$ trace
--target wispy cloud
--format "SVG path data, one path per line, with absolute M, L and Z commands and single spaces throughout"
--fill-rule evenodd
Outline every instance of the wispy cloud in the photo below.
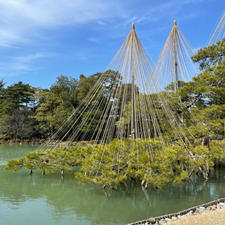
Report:
M 94 37 L 91 37 L 87 38 L 88 41 L 94 43 L 99 43 L 99 39 L 98 39 Z
M 25 56 L 10 57 L 6 60 L 8 61 L 2 62 L 0 64 L 0 77 L 4 77 L 6 75 L 4 74 L 9 74 L 9 70 L 11 76 L 17 73 L 25 72 L 30 71 L 41 69 L 35 65 L 35 62 L 36 60 L 46 58 L 51 56 L 50 54 L 44 53 L 34 53 L 36 54 L 24 55 Z
M 9 0 L 0 0 L 1 15 L 0 20 L 0 46 L 9 46 L 14 45 L 19 42 L 22 42 L 32 36 L 32 31 L 35 30 L 45 28 L 55 28 L 64 25 L 79 24 L 86 23 L 92 21 L 98 21 L 98 23 L 104 24 L 104 18 L 111 18 L 116 16 L 123 15 L 122 11 L 123 9 L 120 4 L 113 4 L 113 2 L 98 0 L 86 1 L 88 0 L 78 0 L 74 1 L 68 0 Z
M 99 42 L 103 46 L 105 41 L 112 41 L 113 45 L 117 40 L 122 40 L 127 34 L 129 25 L 133 22 L 139 24 L 142 29 L 142 35 L 149 39 L 148 37 L 160 35 L 171 26 L 173 18 L 178 18 L 178 26 L 180 21 L 192 19 L 200 12 L 185 10 L 189 5 L 193 6 L 199 3 L 213 0 L 168 0 L 170 1 L 160 0 L 156 1 L 152 0 L 143 0 L 139 1 L 133 0 L 58 0 L 0 0 L 0 7 L 1 11 L 0 22 L 0 48 L 9 52 L 1 58 L 0 65 L 0 75 L 7 72 L 14 74 L 18 71 L 20 72 L 31 71 L 44 66 L 39 63 L 42 58 L 50 57 L 43 53 L 36 53 L 39 51 L 53 51 L 60 52 L 64 50 L 63 43 L 61 46 L 62 34 L 66 36 L 66 45 L 75 44 L 78 48 L 73 47 L 77 55 L 74 57 L 83 60 L 90 59 L 92 53 L 84 54 L 86 46 L 82 47 L 83 41 L 87 41 L 89 46 L 93 43 L 93 49 Z M 80 37 L 76 41 L 76 29 L 80 31 L 84 31 L 85 37 Z M 67 38 L 71 34 L 74 39 Z M 29 52 L 29 55 L 24 55 L 24 52 Z M 50 43 L 53 38 L 55 42 Z M 71 26 L 73 30 L 71 33 Z M 25 49 L 29 51 L 22 51 Z M 9 47 L 14 49 L 8 49 Z
M 76 30 L 76 25 L 79 26 L 86 23 L 95 22 L 100 26 L 106 25 L 106 21 L 115 17 L 120 17 L 120 15 L 124 15 L 122 5 L 119 0 L 118 0 L 118 4 L 114 4 L 114 2 L 101 0 L 76 0 L 74 1 L 68 0 L 8 0 L 0 0 L 0 7 L 1 11 L 0 22 L 0 47 L 7 48 L 28 48 L 28 45 L 32 47 L 44 40 L 47 42 L 52 36 L 50 37 L 46 35 L 46 31 L 53 34 L 55 30 L 59 30 L 63 27 L 73 26 Z M 20 72 L 30 71 L 38 68 L 35 66 L 35 62 L 42 58 L 46 57 L 46 55 L 42 53 L 35 53 L 25 56 L 17 52 L 14 54 L 20 56 L 8 58 L 6 54 L 0 61 L 0 75 L 2 74 Z M 99 41 L 94 37 L 91 36 L 86 38 L 88 41 L 97 43 Z M 86 59 L 86 57 L 80 57 L 80 59 Z
M 69 25 L 77 25 L 95 21 L 100 26 L 110 24 L 112 21 L 117 20 L 117 26 L 127 26 L 130 22 L 143 23 L 155 22 L 164 17 L 168 16 L 168 14 L 176 16 L 183 6 L 190 4 L 196 4 L 201 2 L 204 0 L 186 0 L 182 1 L 178 0 L 160 1 L 157 5 L 153 1 L 145 2 L 141 7 L 133 7 L 134 1 L 127 0 L 123 1 L 119 0 L 110 1 L 102 0 L 76 0 L 74 1 L 68 0 L 5 0 L 0 0 L 1 15 L 0 20 L 0 46 L 8 47 L 15 46 L 19 43 L 25 43 L 31 41 L 34 37 L 34 32 L 37 36 L 41 33 L 40 30 L 45 29 L 52 29 Z M 188 19 L 188 15 L 183 15 L 187 17 Z
M 178 19 L 184 20 L 191 19 L 197 15 L 193 11 L 189 13 L 184 13 L 180 14 L 187 5 L 194 4 L 198 4 L 204 1 L 211 1 L 209 0 L 182 0 L 184 1 L 176 0 L 171 0 L 169 1 L 165 1 L 159 2 L 154 6 L 147 8 L 143 14 L 143 12 L 139 14 L 139 15 L 135 17 L 135 22 L 138 23 L 147 23 L 152 22 L 156 23 L 156 22 L 165 18 L 178 17 L 180 18 Z

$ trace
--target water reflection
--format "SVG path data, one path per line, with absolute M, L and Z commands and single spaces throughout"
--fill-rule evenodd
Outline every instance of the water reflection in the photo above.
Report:
M 225 169 L 219 169 L 212 173 L 208 182 L 203 182 L 200 178 L 182 185 L 170 186 L 162 190 L 150 190 L 143 192 L 140 187 L 134 186 L 127 191 L 126 188 L 116 191 L 109 191 L 105 192 L 95 186 L 87 184 L 80 184 L 74 180 L 72 173 L 67 173 L 64 180 L 60 179 L 60 175 L 49 174 L 43 177 L 37 171 L 33 176 L 29 176 L 27 171 L 23 170 L 15 173 L 8 171 L 0 170 L 0 216 L 3 212 L 3 220 L 0 221 L 5 225 L 19 225 L 18 220 L 9 221 L 18 211 L 18 217 L 21 223 L 25 225 L 29 217 L 29 225 L 35 225 L 38 220 L 42 219 L 44 223 L 49 225 L 54 224 L 66 225 L 80 224 L 103 225 L 124 224 L 153 216 L 157 216 L 163 214 L 173 212 L 221 197 L 224 197 L 225 193 L 224 187 L 225 183 L 224 177 L 225 173 Z M 0 154 L 2 162 L 19 155 L 23 155 L 34 148 L 16 148 L 5 147 L 4 151 L 0 147 Z M 23 213 L 24 217 L 20 217 L 19 213 Z M 12 153 L 15 149 L 16 153 Z

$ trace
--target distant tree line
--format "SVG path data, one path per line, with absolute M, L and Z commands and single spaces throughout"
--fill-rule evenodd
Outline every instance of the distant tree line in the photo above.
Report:
M 0 80 L 0 139 L 7 140 L 18 140 L 45 139 L 49 137 L 59 128 L 62 123 L 73 111 L 81 102 L 92 88 L 96 82 L 105 73 L 97 73 L 87 77 L 82 75 L 77 79 L 64 75 L 59 76 L 54 84 L 48 89 L 43 89 L 35 87 L 19 82 L 7 87 L 5 82 Z M 188 128 L 195 137 L 199 137 L 203 142 L 209 136 L 217 138 L 224 138 L 225 134 L 225 61 L 224 57 L 225 53 L 225 41 L 223 40 L 214 45 L 202 49 L 193 57 L 193 61 L 199 64 L 201 69 L 200 73 L 189 82 L 179 82 L 179 90 L 171 95 L 168 100 L 174 110 L 177 109 L 179 115 L 185 115 L 185 123 L 188 124 Z M 170 92 L 170 86 L 168 86 L 165 92 Z M 111 73 L 116 73 L 112 71 L 105 71 Z M 89 129 L 83 132 L 90 132 Z M 152 94 L 153 98 L 157 94 Z M 165 120 L 165 124 L 168 122 Z
M 54 84 L 48 89 L 43 89 L 31 86 L 20 82 L 6 87 L 5 81 L 0 81 L 0 139 L 13 139 L 17 140 L 32 139 L 45 139 L 54 133 L 60 125 L 72 112 L 80 103 L 101 75 L 103 73 L 97 73 L 87 77 L 81 74 L 79 80 L 68 76 L 59 76 Z

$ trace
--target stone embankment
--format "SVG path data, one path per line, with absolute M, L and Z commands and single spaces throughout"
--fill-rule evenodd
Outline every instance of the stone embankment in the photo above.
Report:
M 223 207 L 223 208 L 209 211 L 207 210 L 202 213 L 186 216 L 181 219 L 167 223 L 166 225 L 225 225 L 225 207 Z
M 179 212 L 166 215 L 158 217 L 152 217 L 148 219 L 132 223 L 128 224 L 131 225 L 146 225 L 153 224 L 157 225 L 168 224 L 168 225 L 172 223 L 171 222 L 183 219 L 184 218 L 187 216 L 193 215 L 197 215 L 201 214 L 205 212 L 213 211 L 217 209 L 224 209 L 225 207 L 225 198 L 221 198 L 221 199 L 216 200 L 208 203 L 193 207 Z M 224 223 L 225 225 L 225 220 Z

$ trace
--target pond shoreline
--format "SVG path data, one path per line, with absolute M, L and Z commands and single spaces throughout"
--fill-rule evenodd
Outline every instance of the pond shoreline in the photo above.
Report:
M 44 139 L 39 139 L 23 140 L 16 140 L 12 139 L 6 140 L 4 139 L 0 139 L 0 144 L 7 144 L 11 145 L 15 144 L 20 145 L 40 145 L 46 142 L 46 140 Z
M 160 216 L 158 217 L 152 217 L 148 219 L 139 221 L 132 223 L 127 224 L 129 225 L 138 225 L 157 224 L 164 224 L 168 222 L 175 221 L 187 215 L 195 215 L 206 211 L 207 210 L 213 210 L 225 207 L 225 196 L 224 198 L 220 198 L 216 200 L 210 201 L 210 202 L 199 205 L 183 210 L 179 212 L 169 214 Z
M 73 141 L 74 142 L 69 142 L 63 141 L 59 143 L 57 141 L 55 142 L 51 141 L 51 143 L 48 143 L 48 139 L 32 139 L 22 140 L 16 139 L 18 140 L 12 139 L 7 139 L 9 140 L 4 139 L 0 139 L 0 145 L 3 144 L 7 144 L 11 145 L 15 144 L 20 145 L 42 145 L 44 144 L 53 145 L 66 146 L 69 144 L 71 146 L 79 144 L 79 145 L 96 144 L 96 141 L 92 140 L 93 141 L 81 141 L 77 142 Z

